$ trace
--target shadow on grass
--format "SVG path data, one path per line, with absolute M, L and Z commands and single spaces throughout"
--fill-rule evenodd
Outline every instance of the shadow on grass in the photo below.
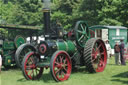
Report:
M 5 68 L 3 65 L 1 69 L 3 71 L 16 70 L 22 70 L 20 68 L 15 65 L 16 66 L 9 66 Z
M 118 74 L 111 77 L 118 78 L 128 78 L 128 72 L 125 72 Z M 119 79 L 113 79 L 110 81 L 121 82 L 124 84 L 127 84 L 128 85 L 128 81 Z
M 89 73 L 87 70 L 87 68 L 83 67 L 81 68 L 76 68 L 72 69 L 72 74 L 78 73 L 87 74 L 91 74 L 93 73 Z
M 24 78 L 22 78 L 17 80 L 19 82 L 24 82 L 29 81 Z
M 113 64 L 109 63 L 111 64 L 107 64 L 110 65 L 117 66 L 119 65 Z
M 124 84 L 128 85 L 128 81 L 126 80 L 114 79 L 113 79 L 110 81 L 121 82 Z
M 21 82 L 36 81 L 42 81 L 46 83 L 55 83 L 55 82 L 50 73 L 45 73 L 47 74 L 42 74 L 41 78 L 37 80 L 27 80 L 24 78 L 19 79 L 16 81 Z
M 119 77 L 124 78 L 128 78 L 128 71 L 126 72 L 125 72 L 112 76 L 113 77 Z
M 48 73 L 43 74 L 41 78 L 39 79 L 42 80 L 46 83 L 55 83 L 55 82 L 50 72 Z

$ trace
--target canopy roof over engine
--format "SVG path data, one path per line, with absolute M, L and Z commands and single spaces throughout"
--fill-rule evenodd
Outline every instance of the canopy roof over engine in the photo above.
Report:
M 0 24 L 0 28 L 11 29 L 16 29 L 29 30 L 41 30 L 43 28 L 40 26 L 32 26 L 20 25 L 7 24 Z
M 127 29 L 127 27 L 121 26 L 113 26 L 101 25 L 95 25 L 88 28 L 93 29 Z

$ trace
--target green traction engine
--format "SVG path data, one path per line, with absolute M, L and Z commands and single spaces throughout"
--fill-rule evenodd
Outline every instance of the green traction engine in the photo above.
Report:
M 45 35 L 44 33 L 45 40 L 40 42 L 37 46 L 34 46 L 30 44 L 24 44 L 19 47 L 16 54 L 17 58 L 22 60 L 24 61 L 19 61 L 19 65 L 22 69 L 23 74 L 26 79 L 29 80 L 35 80 L 40 78 L 45 68 L 47 69 L 50 68 L 50 71 L 52 76 L 55 81 L 62 81 L 67 80 L 70 76 L 72 70 L 76 70 L 74 69 L 81 66 L 85 66 L 85 70 L 87 70 L 92 73 L 105 71 L 104 70 L 106 66 L 107 59 L 107 55 L 106 48 L 104 42 L 100 39 L 92 38 L 92 32 L 88 27 L 85 21 L 78 21 L 73 29 L 67 33 L 64 33 L 62 28 L 60 27 L 55 28 L 53 29 L 50 25 L 50 9 L 46 7 L 43 9 L 44 15 L 44 27 Z M 24 52 L 24 50 L 27 50 L 27 53 L 21 56 Z M 45 0 L 48 1 L 50 0 Z
M 2 60 L 3 66 L 7 69 L 12 66 L 15 66 L 17 61 L 16 62 L 15 53 L 18 47 L 22 44 L 26 43 L 26 37 L 34 35 L 32 34 L 31 33 L 31 32 L 39 30 L 40 28 L 33 27 L 29 26 L 18 25 L 4 24 L 0 24 L 0 28 L 1 30 L 5 30 L 6 32 L 1 31 L 0 34 L 0 55 L 2 56 Z

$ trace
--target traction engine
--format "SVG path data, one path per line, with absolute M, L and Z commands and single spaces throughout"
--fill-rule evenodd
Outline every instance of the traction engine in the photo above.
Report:
M 41 41 L 37 46 L 34 46 L 30 44 L 24 44 L 22 45 L 18 48 L 16 56 L 20 59 L 20 58 L 24 61 L 19 61 L 19 63 L 25 78 L 28 80 L 35 80 L 40 78 L 45 68 L 47 69 L 50 68 L 50 71 L 52 76 L 55 81 L 62 81 L 66 80 L 70 77 L 71 71 L 75 69 L 76 67 L 85 66 L 86 70 L 87 70 L 92 73 L 105 71 L 104 70 L 106 66 L 107 59 L 107 55 L 106 48 L 104 42 L 100 39 L 92 38 L 92 32 L 89 28 L 85 21 L 78 21 L 73 29 L 66 34 L 64 33 L 62 28 L 60 27 L 59 26 L 54 29 L 53 30 L 51 26 L 50 28 L 50 10 L 49 8 L 45 8 L 43 9 L 44 15 L 44 27 L 45 33 L 44 38 L 45 36 L 45 41 Z M 23 50 L 27 50 L 27 53 L 22 57 L 21 58 L 21 54 L 25 51 Z

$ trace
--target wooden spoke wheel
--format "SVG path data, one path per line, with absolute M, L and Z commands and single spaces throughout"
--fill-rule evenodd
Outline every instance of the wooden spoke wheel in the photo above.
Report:
M 84 58 L 85 64 L 86 66 L 88 71 L 91 72 L 100 72 L 104 71 L 105 67 L 106 67 L 107 59 L 107 53 L 106 48 L 104 43 L 101 39 L 97 39 L 93 38 L 89 40 L 88 40 L 85 46 L 84 51 Z
M 52 75 L 54 79 L 54 80 L 58 82 L 58 81 L 62 81 L 67 80 L 70 76 L 72 68 L 71 60 L 69 55 L 64 51 L 56 51 L 53 55 L 51 59 L 50 66 L 50 70 Z
M 86 22 L 82 21 L 78 21 L 76 24 L 75 29 L 75 36 L 76 44 L 80 47 L 84 48 L 85 46 L 86 41 L 90 38 L 89 30 L 87 25 Z
M 22 70 L 24 77 L 28 80 L 36 80 L 40 78 L 43 72 L 43 68 L 41 67 L 37 67 L 36 65 L 40 60 L 40 56 L 34 52 L 32 51 L 30 52 L 28 52 L 25 56 L 22 63 Z
M 28 52 L 32 51 L 36 51 L 36 50 L 32 45 L 27 43 L 28 44 L 22 44 L 16 51 L 15 55 L 15 59 L 17 66 L 21 68 L 22 67 L 22 63 L 23 59 Z

